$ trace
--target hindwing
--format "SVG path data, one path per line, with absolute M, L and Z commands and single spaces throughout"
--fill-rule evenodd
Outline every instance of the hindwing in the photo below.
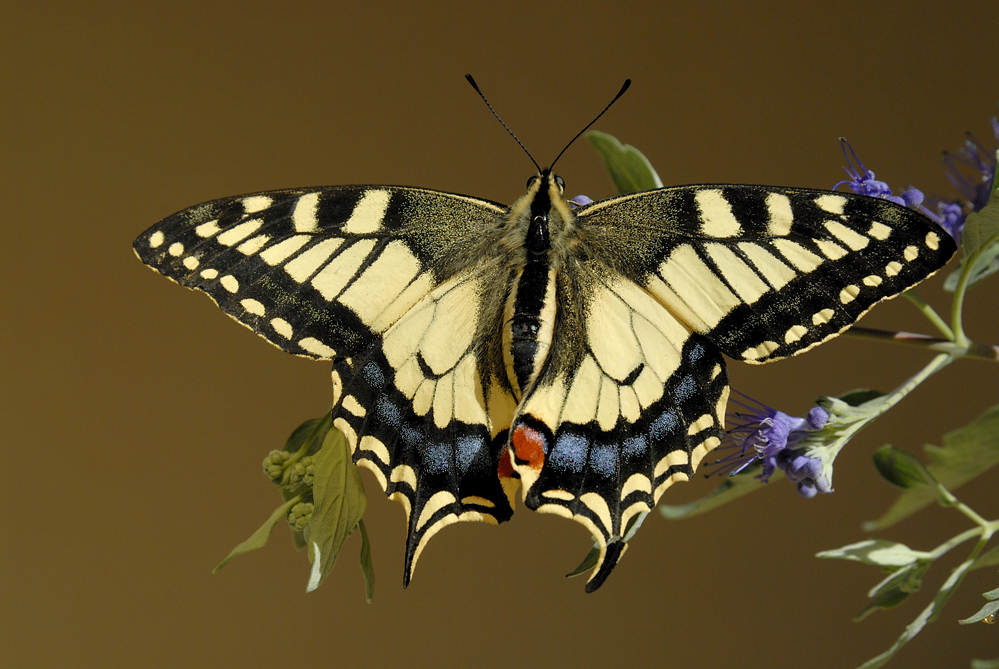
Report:
M 611 273 L 598 262 L 567 262 L 557 281 L 558 314 L 555 328 L 558 333 L 548 358 L 513 423 L 511 441 L 514 466 L 523 481 L 525 504 L 531 509 L 570 517 L 588 527 L 600 547 L 600 557 L 587 585 L 588 592 L 602 585 L 625 548 L 621 540 L 630 520 L 652 510 L 667 487 L 676 481 L 687 480 L 707 453 L 721 443 L 728 389 L 725 365 L 717 347 L 680 321 L 649 294 L 630 280 Z

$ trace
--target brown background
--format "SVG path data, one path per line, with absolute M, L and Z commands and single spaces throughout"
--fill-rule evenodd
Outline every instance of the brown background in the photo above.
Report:
M 562 578 L 588 550 L 588 533 L 576 524 L 523 510 L 505 526 L 459 525 L 440 533 L 424 552 L 411 588 L 402 591 L 403 515 L 365 473 L 378 588 L 373 606 L 365 605 L 354 537 L 324 587 L 306 595 L 307 562 L 281 526 L 268 547 L 210 575 L 212 566 L 265 519 L 279 498 L 260 472 L 260 459 L 304 419 L 322 414 L 330 398 L 328 366 L 286 356 L 218 312 L 208 299 L 177 287 L 140 265 L 129 248 L 133 237 L 167 214 L 213 197 L 290 186 L 348 183 L 410 184 L 463 192 L 507 203 L 519 195 L 532 167 L 461 78 L 471 71 L 511 126 L 543 164 L 631 77 L 633 88 L 597 127 L 643 149 L 668 184 L 719 181 L 829 187 L 843 176 L 836 137 L 846 135 L 881 179 L 947 194 L 939 151 L 959 145 L 966 129 L 986 138 L 999 95 L 999 10 L 993 2 L 836 2 L 814 11 L 797 2 L 744 4 L 515 2 L 487 8 L 467 2 L 404 6 L 391 3 L 182 3 L 101 5 L 5 3 L 0 15 L 2 190 L 2 431 L 6 498 L 0 552 L 0 657 L 4 666 L 614 666 L 853 666 L 885 649 L 929 599 L 930 591 L 856 626 L 850 619 L 880 575 L 864 565 L 813 559 L 813 553 L 864 539 L 859 524 L 883 512 L 895 494 L 873 471 L 869 454 L 886 441 L 913 450 L 971 419 L 999 398 L 994 365 L 967 361 L 952 365 L 855 440 L 836 463 L 836 494 L 801 501 L 786 481 L 696 520 L 673 523 L 652 516 L 603 590 L 585 596 L 582 581 Z M 861 386 L 893 387 L 929 359 L 923 351 L 841 338 L 804 357 L 765 367 L 731 366 L 734 387 L 791 413 L 805 412 L 815 397 Z M 998 575 L 975 571 L 941 617 L 903 652 L 893 667 L 967 666 L 968 658 L 999 656 L 999 628 L 955 623 L 979 608 Z M 968 525 L 956 512 L 932 508 L 882 535 L 926 550 Z M 571 192 L 604 197 L 612 189 L 592 151 L 581 141 L 559 163 Z M 968 299 L 968 332 L 996 344 L 996 278 Z M 932 332 L 912 306 L 900 299 L 870 314 L 867 326 Z M 997 516 L 994 471 L 958 493 L 985 516 Z M 669 491 L 668 503 L 691 499 L 715 484 L 701 480 Z M 941 309 L 949 308 L 937 277 L 922 292 Z M 926 578 L 933 592 L 956 562 L 957 554 Z

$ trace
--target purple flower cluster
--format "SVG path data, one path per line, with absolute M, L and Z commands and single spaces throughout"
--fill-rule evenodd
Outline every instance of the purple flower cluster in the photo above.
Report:
M 838 182 L 833 188 L 834 190 L 844 184 L 848 185 L 854 193 L 885 199 L 910 208 L 915 208 L 920 206 L 924 198 L 923 193 L 916 188 L 910 187 L 900 196 L 893 195 L 889 186 L 884 182 L 875 179 L 875 174 L 864 166 L 847 140 L 840 137 L 841 147 L 847 164 L 843 167 L 850 179 Z
M 947 230 L 956 241 L 960 243 L 964 223 L 969 213 L 979 211 L 987 205 L 996 172 L 996 146 L 989 148 L 979 141 L 969 132 L 964 145 L 958 149 L 956 153 L 945 152 L 943 157 L 948 180 L 961 196 L 961 199 L 951 200 L 932 198 L 928 201 L 932 208 L 920 207 L 920 211 L 935 221 Z M 996 145 L 999 145 L 999 119 L 992 117 L 991 123 Z
M 730 402 L 746 409 L 747 413 L 737 412 L 731 417 L 735 425 L 726 435 L 719 450 L 733 450 L 730 454 L 716 461 L 732 477 L 756 461 L 762 462 L 762 470 L 756 477 L 766 483 L 778 468 L 784 472 L 788 479 L 797 484 L 799 494 L 806 498 L 814 497 L 818 492 L 828 493 L 832 490 L 823 461 L 803 449 L 805 437 L 825 426 L 829 419 L 829 413 L 820 406 L 813 407 L 804 418 L 794 417 L 742 395 L 746 402 L 732 399 Z
M 911 187 L 899 196 L 893 195 L 891 189 L 885 182 L 876 180 L 873 172 L 867 169 L 859 159 L 849 142 L 840 137 L 842 149 L 847 164 L 844 168 L 850 178 L 835 184 L 834 189 L 845 183 L 855 193 L 886 199 L 918 210 L 944 228 L 960 244 L 964 224 L 968 214 L 982 209 L 988 202 L 997 167 L 996 146 L 988 147 L 968 132 L 966 142 L 955 153 L 945 152 L 943 157 L 948 180 L 961 196 L 957 199 L 927 198 L 925 204 L 923 192 Z M 999 119 L 992 117 L 991 123 L 996 145 L 999 145 Z

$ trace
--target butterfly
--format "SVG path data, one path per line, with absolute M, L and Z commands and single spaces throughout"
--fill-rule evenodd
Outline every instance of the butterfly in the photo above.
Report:
M 670 187 L 618 196 L 575 207 L 566 200 L 564 180 L 550 169 L 538 169 L 521 198 L 509 206 L 473 197 L 421 188 L 373 185 L 276 190 L 209 201 L 169 216 L 139 236 L 133 246 L 142 262 L 183 286 L 205 292 L 229 315 L 284 351 L 332 363 L 334 425 L 346 435 L 356 464 L 371 471 L 388 497 L 402 503 L 408 522 L 404 586 L 429 539 L 443 527 L 461 521 L 504 522 L 512 517 L 517 490 L 527 508 L 576 520 L 591 531 L 600 550 L 585 589 L 592 592 L 606 580 L 626 547 L 623 536 L 630 523 L 651 510 L 671 483 L 687 480 L 722 438 L 729 389 L 724 356 L 756 365 L 798 354 L 841 333 L 877 303 L 904 291 L 941 268 L 957 250 L 949 235 L 923 215 L 889 201 L 845 193 L 784 187 L 709 184 Z

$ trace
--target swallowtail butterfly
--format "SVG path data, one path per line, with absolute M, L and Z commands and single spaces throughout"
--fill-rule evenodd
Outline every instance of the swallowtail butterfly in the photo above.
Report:
M 601 550 L 586 590 L 601 586 L 626 547 L 622 536 L 631 519 L 652 509 L 670 484 L 688 479 L 722 437 L 729 391 L 724 356 L 756 364 L 796 355 L 844 331 L 874 305 L 918 283 L 942 267 L 957 250 L 951 238 L 925 216 L 889 201 L 838 192 L 746 185 L 699 185 L 670 187 L 609 198 L 573 209 L 564 197 L 564 181 L 548 168 L 529 178 L 526 193 L 511 205 L 429 189 L 392 186 L 339 186 L 279 190 L 213 200 L 169 216 L 139 236 L 133 246 L 142 262 L 184 286 L 206 292 L 222 310 L 285 352 L 333 362 L 333 424 L 345 434 L 357 465 L 370 469 L 387 495 L 403 504 L 408 522 L 404 585 L 428 540 L 444 526 L 460 521 L 504 522 L 512 517 L 518 485 L 527 508 L 572 518 L 592 532 Z

